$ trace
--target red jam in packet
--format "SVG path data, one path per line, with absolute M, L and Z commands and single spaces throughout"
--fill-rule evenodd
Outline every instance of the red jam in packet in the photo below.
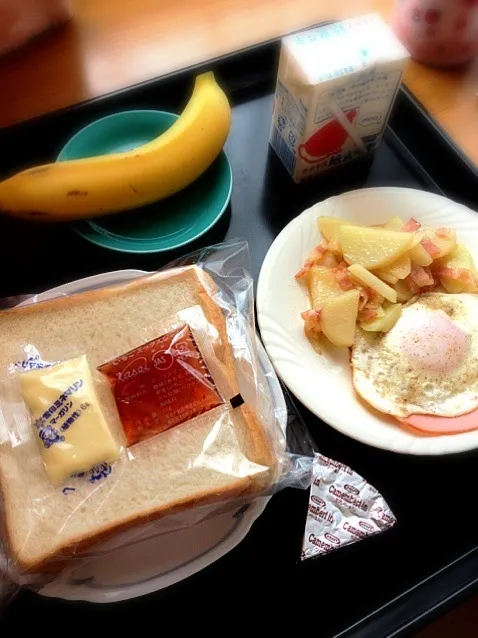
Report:
M 189 326 L 185 325 L 143 345 L 99 367 L 98 370 L 107 376 L 111 384 L 122 424 L 127 440 L 127 445 L 131 445 L 193 418 L 223 403 L 199 350 Z

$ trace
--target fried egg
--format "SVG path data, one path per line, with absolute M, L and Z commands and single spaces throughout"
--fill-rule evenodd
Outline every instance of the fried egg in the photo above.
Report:
M 406 417 L 412 414 L 426 414 L 447 417 L 452 417 L 466 414 L 478 408 L 478 296 L 473 294 L 457 294 L 427 293 L 403 305 L 401 316 L 393 328 L 386 334 L 368 332 L 358 329 L 351 355 L 354 387 L 359 395 L 367 402 L 380 411 L 398 417 Z

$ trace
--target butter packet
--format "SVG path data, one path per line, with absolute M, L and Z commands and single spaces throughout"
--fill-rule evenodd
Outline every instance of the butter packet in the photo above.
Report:
M 328 458 L 320 454 L 314 454 L 313 471 L 305 531 L 301 555 L 302 560 L 322 555 L 390 529 L 396 524 L 396 519 L 387 503 L 375 488 L 348 466 Z
M 49 479 L 54 486 L 64 482 L 69 476 L 86 471 L 100 463 L 116 461 L 119 457 L 120 451 L 111 433 L 96 393 L 92 376 L 86 355 L 62 362 L 43 368 L 32 369 L 19 375 L 19 383 L 22 397 L 32 416 L 34 430 L 38 437 L 45 469 Z

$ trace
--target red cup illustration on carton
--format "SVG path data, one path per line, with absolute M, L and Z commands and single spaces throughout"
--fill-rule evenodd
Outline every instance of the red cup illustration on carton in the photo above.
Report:
M 298 153 L 300 158 L 309 163 L 314 164 L 321 161 L 324 157 L 328 157 L 341 152 L 346 141 L 349 136 L 347 131 L 337 119 L 332 119 L 323 126 L 315 131 L 305 143 L 298 146 Z M 346 116 L 349 122 L 353 123 L 357 114 L 357 109 L 353 109 L 346 112 Z
M 408 53 L 388 25 L 376 13 L 331 24 L 283 38 L 274 103 L 270 143 L 295 181 L 300 182 L 328 169 L 348 162 L 376 149 L 381 141 L 401 80 Z

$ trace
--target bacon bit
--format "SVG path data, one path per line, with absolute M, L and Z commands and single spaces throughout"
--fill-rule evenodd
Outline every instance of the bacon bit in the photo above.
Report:
M 435 284 L 431 286 L 427 286 L 420 289 L 420 293 L 424 293 L 433 292 L 437 286 L 437 284 Z
M 347 269 L 343 269 L 338 267 L 333 269 L 333 273 L 336 280 L 344 291 L 350 290 L 354 288 L 352 277 L 350 273 Z
M 338 269 L 345 270 L 348 268 L 348 264 L 344 261 L 340 261 L 337 266 Z
M 404 225 L 402 229 L 402 231 L 407 232 L 413 232 L 420 229 L 421 228 L 421 224 L 416 220 L 414 218 L 410 218 Z
M 359 311 L 363 310 L 366 305 L 367 305 L 369 299 L 369 295 L 368 290 L 369 289 L 363 288 L 360 289 L 359 304 Z
M 328 246 L 325 240 L 323 240 L 320 245 L 314 248 L 309 254 L 306 259 L 302 268 L 296 273 L 295 278 L 299 279 L 303 278 L 312 267 L 313 266 L 319 263 L 326 253 L 328 249 Z
M 441 268 L 436 273 L 439 277 L 443 277 L 454 280 L 459 281 L 465 284 L 475 284 L 475 279 L 474 274 L 470 270 L 463 268 Z
M 448 229 L 447 229 L 444 227 L 440 227 L 440 228 L 436 230 L 435 234 L 440 238 L 447 239 L 450 237 Z
M 301 317 L 306 321 L 316 321 L 320 320 L 320 318 L 322 310 L 320 309 L 311 309 L 301 313 Z
M 321 309 L 313 309 L 301 313 L 301 317 L 305 322 L 304 328 L 305 332 L 308 336 L 313 336 L 318 334 L 321 332 L 320 319 L 321 313 Z
M 427 267 L 434 276 L 436 276 L 438 271 L 442 269 L 443 268 L 440 263 L 440 260 L 435 260 L 428 266 Z
M 432 276 L 434 280 L 434 283 L 428 286 L 423 287 L 421 291 L 419 292 L 431 292 L 433 291 L 441 285 L 438 277 L 435 277 L 434 273 L 432 273 Z
M 438 282 L 437 281 L 434 276 L 434 275 L 429 267 L 423 267 L 423 270 L 426 272 L 429 283 L 426 285 L 430 287 L 430 288 L 436 286 Z
M 358 317 L 360 321 L 365 321 L 376 318 L 378 315 L 378 311 L 385 298 L 371 288 L 360 288 L 359 309 Z
M 369 301 L 368 303 L 371 307 L 375 307 L 380 305 L 384 302 L 384 297 L 374 290 L 370 288 L 367 288 L 367 292 L 369 297 Z
M 368 321 L 374 319 L 378 316 L 378 313 L 376 309 L 365 307 L 365 308 L 358 312 L 358 319 L 360 322 L 364 321 Z
M 327 252 L 322 259 L 320 263 L 322 265 L 329 268 L 333 268 L 337 266 L 337 260 L 334 254 L 330 252 Z
M 432 258 L 436 257 L 440 254 L 440 250 L 438 246 L 433 243 L 429 238 L 425 237 L 421 242 L 421 244 L 426 251 Z
M 406 277 L 403 281 L 408 290 L 414 294 L 416 294 L 420 292 L 420 288 L 411 278 L 411 273 L 410 275 Z
M 432 286 L 436 283 L 429 269 L 419 266 L 414 265 L 409 276 L 411 281 L 420 289 L 428 286 Z

